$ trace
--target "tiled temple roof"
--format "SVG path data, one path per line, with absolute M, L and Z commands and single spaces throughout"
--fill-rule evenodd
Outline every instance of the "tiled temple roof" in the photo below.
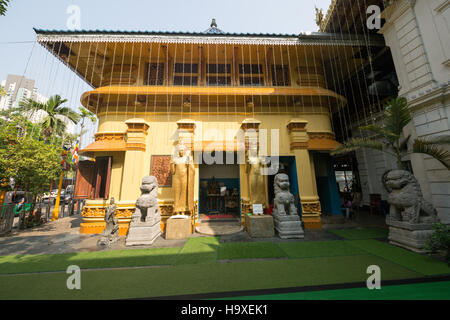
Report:
M 34 28 L 40 42 L 51 42 L 57 40 L 52 37 L 62 37 L 64 41 L 75 41 L 75 37 L 80 37 L 79 41 L 89 38 L 89 41 L 96 41 L 92 38 L 97 37 L 98 41 L 114 41 L 115 38 L 118 41 L 145 41 L 151 39 L 161 40 L 162 38 L 170 42 L 210 42 L 213 37 L 216 41 L 222 43 L 235 39 L 235 42 L 247 42 L 252 44 L 256 44 L 260 41 L 277 42 L 281 44 L 305 44 L 312 45 L 316 44 L 353 45 L 367 45 L 369 42 L 371 46 L 385 46 L 383 35 L 370 35 L 370 37 L 361 35 L 319 32 L 292 34 L 245 33 L 220 33 L 220 29 L 213 27 L 203 32 L 167 31 L 124 31 L 102 30 L 54 30 L 38 29 Z

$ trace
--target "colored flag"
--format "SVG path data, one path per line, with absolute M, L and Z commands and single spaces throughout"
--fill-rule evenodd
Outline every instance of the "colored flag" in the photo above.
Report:
M 78 137 L 77 142 L 74 148 L 72 157 L 72 161 L 74 165 L 77 165 L 79 156 L 78 154 L 79 144 L 79 139 Z

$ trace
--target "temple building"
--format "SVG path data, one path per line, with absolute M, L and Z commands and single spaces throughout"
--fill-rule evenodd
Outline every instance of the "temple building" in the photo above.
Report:
M 340 115 L 347 112 L 349 98 L 336 90 L 342 81 L 359 71 L 366 62 L 368 45 L 376 53 L 386 47 L 381 35 L 359 36 L 328 32 L 305 34 L 237 34 L 221 31 L 214 20 L 205 32 L 52 31 L 36 30 L 38 41 L 93 88 L 81 96 L 81 103 L 98 116 L 99 126 L 94 141 L 79 152 L 96 160 L 80 162 L 77 174 L 76 197 L 87 199 L 83 212 L 82 233 L 98 233 L 102 231 L 105 208 L 112 197 L 116 200 L 121 234 L 126 234 L 143 177 L 149 175 L 156 176 L 159 184 L 158 199 L 162 215 L 161 227 L 164 231 L 167 218 L 174 214 L 182 213 L 190 216 L 193 230 L 203 215 L 231 215 L 244 224 L 248 213 L 252 212 L 254 204 L 262 204 L 266 212 L 270 212 L 274 195 L 273 186 L 275 173 L 282 172 L 289 176 L 291 193 L 295 196 L 298 210 L 306 229 L 322 228 L 322 213 L 341 214 L 341 203 L 330 153 L 338 144 L 336 130 Z M 185 167 L 178 165 L 173 157 L 179 154 L 190 159 Z

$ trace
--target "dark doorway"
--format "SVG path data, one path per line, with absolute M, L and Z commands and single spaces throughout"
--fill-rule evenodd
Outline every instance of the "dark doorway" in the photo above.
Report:
M 112 161 L 112 157 L 98 157 L 93 161 L 80 161 L 78 166 L 74 198 L 77 199 L 109 199 L 109 194 L 111 179 Z
M 236 217 L 240 217 L 240 179 L 239 166 L 237 163 L 236 154 L 234 154 L 234 160 L 233 164 L 227 164 L 225 160 L 226 156 L 224 152 L 224 164 L 199 164 L 199 213 L 211 216 L 212 215 L 224 215 Z

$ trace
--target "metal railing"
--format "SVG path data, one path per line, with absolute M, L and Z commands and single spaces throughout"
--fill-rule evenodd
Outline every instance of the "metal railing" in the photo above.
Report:
M 3 236 L 9 233 L 12 229 L 14 221 L 15 216 L 15 212 L 14 207 L 15 209 L 15 204 L 10 204 L 12 205 L 3 205 L 1 209 L 0 216 L 0 236 Z
M 14 226 L 14 222 L 15 218 L 18 218 L 18 228 L 23 229 L 30 228 L 44 224 L 52 220 L 54 207 L 51 203 L 37 202 L 32 203 L 27 203 L 20 205 L 13 203 L 5 204 L 0 207 L 0 236 L 8 235 L 12 230 Z M 85 203 L 85 200 L 75 200 L 71 199 L 68 203 L 62 202 L 60 206 L 59 214 L 59 218 L 64 218 L 80 214 Z

